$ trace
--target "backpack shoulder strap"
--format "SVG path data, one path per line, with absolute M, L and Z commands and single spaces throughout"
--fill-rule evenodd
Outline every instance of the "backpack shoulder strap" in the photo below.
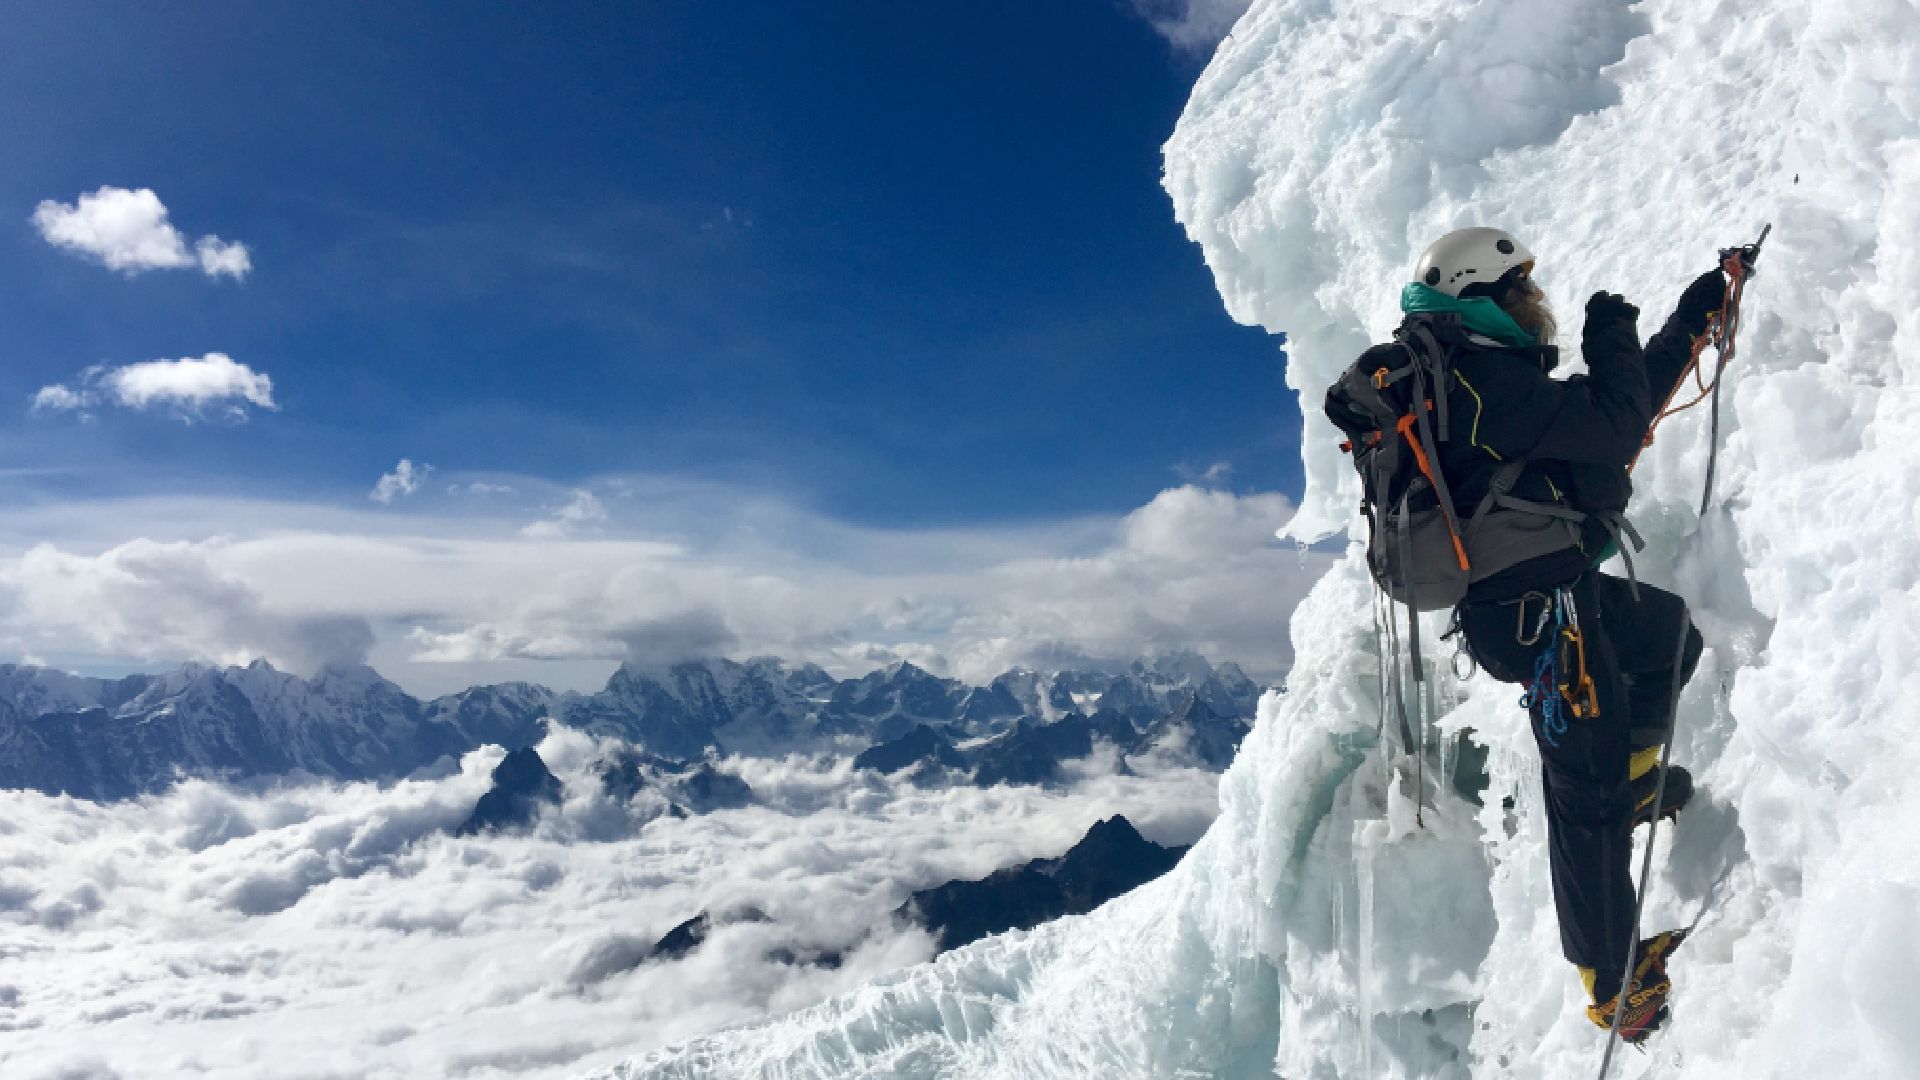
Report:
M 1477 505 L 1468 523 L 1469 532 L 1473 531 L 1485 516 L 1503 499 L 1507 497 L 1517 482 L 1526 465 L 1525 460 L 1513 460 L 1500 465 L 1492 475 L 1487 490 Z
M 1449 439 L 1448 399 L 1451 379 L 1452 345 L 1462 340 L 1458 316 L 1452 313 L 1421 313 L 1408 316 L 1396 334 L 1396 340 L 1409 354 L 1412 368 L 1424 372 L 1435 403 L 1437 439 L 1443 442 Z

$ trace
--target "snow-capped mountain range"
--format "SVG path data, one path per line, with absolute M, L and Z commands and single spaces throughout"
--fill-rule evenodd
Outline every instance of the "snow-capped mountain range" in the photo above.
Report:
M 1138 731 L 1129 745 L 1175 737 L 1221 767 L 1252 716 L 1260 689 L 1231 662 L 1215 666 L 1194 654 L 1175 654 L 1112 673 L 1008 671 L 985 686 L 970 686 L 901 662 L 854 679 L 837 680 L 816 665 L 789 667 L 777 659 L 698 659 L 663 667 L 621 666 L 598 694 L 562 693 L 527 683 L 487 685 L 421 701 L 367 667 L 331 667 L 305 679 L 258 661 L 247 667 L 186 666 L 161 674 L 99 680 L 32 666 L 0 665 L 0 785 L 96 799 L 122 798 L 159 789 L 183 775 L 244 779 L 306 774 L 339 781 L 399 778 L 488 743 L 514 750 L 537 743 L 549 721 L 619 739 L 665 759 L 692 760 L 719 754 L 773 755 L 831 745 L 850 750 L 893 741 L 926 726 L 948 741 L 1005 741 L 1017 751 L 1057 723 L 1091 716 Z

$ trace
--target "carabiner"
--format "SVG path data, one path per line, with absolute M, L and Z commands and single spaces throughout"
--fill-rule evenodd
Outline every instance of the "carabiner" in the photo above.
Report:
M 1451 663 L 1452 671 L 1456 680 L 1465 682 L 1478 670 L 1477 662 L 1466 648 L 1463 642 L 1453 655 Z M 1462 669 L 1462 659 L 1466 662 L 1464 673 Z

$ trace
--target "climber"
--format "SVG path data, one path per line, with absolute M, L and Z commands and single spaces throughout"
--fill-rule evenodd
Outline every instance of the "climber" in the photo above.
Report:
M 1512 507 L 1503 524 L 1478 537 L 1498 535 L 1522 560 L 1490 574 L 1476 572 L 1454 612 L 1471 656 L 1496 679 L 1523 685 L 1541 757 L 1553 888 L 1564 953 L 1579 969 L 1592 1001 L 1587 1015 L 1604 1029 L 1613 1025 L 1618 993 L 1628 994 L 1619 1034 L 1636 1043 L 1664 1021 L 1670 984 L 1664 961 L 1683 934 L 1672 930 L 1641 942 L 1630 975 L 1622 970 L 1636 916 L 1630 861 L 1633 825 L 1679 811 L 1692 795 L 1692 778 L 1678 765 L 1668 768 L 1660 807 L 1653 806 L 1671 695 L 1691 676 L 1701 651 L 1701 635 L 1689 628 L 1680 671 L 1672 667 L 1686 605 L 1672 593 L 1598 571 L 1620 546 L 1630 488 L 1628 467 L 1641 449 L 1658 403 L 1669 398 L 1727 289 L 1721 270 L 1706 273 L 1686 288 L 1672 316 L 1643 348 L 1636 326 L 1638 310 L 1619 295 L 1598 291 L 1588 301 L 1581 348 L 1589 373 L 1554 380 L 1556 318 L 1532 275 L 1536 259 L 1515 238 L 1495 228 L 1468 228 L 1442 236 L 1423 254 L 1401 300 L 1408 317 L 1438 313 L 1449 356 L 1437 463 L 1455 507 Z

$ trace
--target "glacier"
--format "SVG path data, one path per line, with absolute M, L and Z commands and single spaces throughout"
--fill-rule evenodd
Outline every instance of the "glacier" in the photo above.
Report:
M 1165 182 L 1179 220 L 1202 249 L 1232 318 L 1288 334 L 1289 382 L 1302 398 L 1306 495 L 1289 531 L 1299 540 L 1357 533 L 1357 487 L 1318 411 L 1323 389 L 1355 353 L 1395 325 L 1397 289 L 1423 244 L 1455 226 L 1496 223 L 1527 239 L 1572 342 L 1583 297 L 1601 287 L 1638 301 L 1649 332 L 1715 252 L 1776 224 L 1748 302 L 1738 364 L 1726 374 L 1715 499 L 1698 512 L 1710 444 L 1705 408 L 1667 422 L 1639 466 L 1632 517 L 1650 541 L 1638 571 L 1690 600 L 1709 649 L 1681 702 L 1675 756 L 1703 786 L 1695 805 L 1659 839 L 1644 926 L 1699 925 L 1674 964 L 1674 1023 L 1642 1053 L 1620 1055 L 1615 1077 L 1920 1076 L 1920 1027 L 1901 1003 L 1920 962 L 1920 178 L 1920 7 L 1911 0 L 1642 0 L 1256 0 L 1210 60 L 1165 150 Z M 1470 730 L 1490 751 L 1492 786 L 1480 807 L 1439 784 L 1381 733 L 1381 663 L 1364 566 L 1352 546 L 1294 614 L 1295 667 L 1285 694 L 1272 694 L 1222 785 L 1220 818 L 1173 873 L 1090 914 L 980 942 L 783 1018 L 717 1033 L 595 1074 L 605 1077 L 1559 1077 L 1597 1074 L 1603 1045 L 1555 932 L 1534 752 L 1515 689 L 1434 661 L 1441 734 Z

